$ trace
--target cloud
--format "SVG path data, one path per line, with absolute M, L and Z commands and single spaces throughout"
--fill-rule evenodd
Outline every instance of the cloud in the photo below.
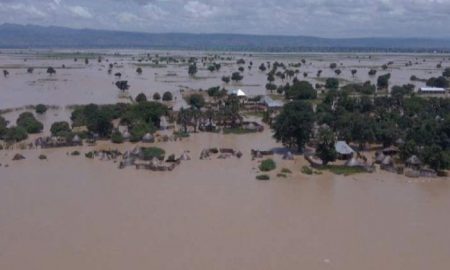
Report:
M 285 0 L 281 1 L 277 0 L 0 0 L 0 23 L 30 23 L 67 26 L 154 32 L 210 32 L 301 35 L 333 37 L 389 36 L 430 36 L 439 37 L 444 34 L 449 38 L 448 27 L 450 23 L 450 0 Z
M 92 18 L 93 16 L 90 11 L 85 8 L 86 7 L 78 6 L 67 6 L 67 8 L 72 14 L 81 18 Z
M 208 17 L 212 16 L 217 13 L 218 9 L 218 8 L 209 5 L 198 1 L 189 1 L 184 5 L 184 9 L 191 15 L 196 18 Z

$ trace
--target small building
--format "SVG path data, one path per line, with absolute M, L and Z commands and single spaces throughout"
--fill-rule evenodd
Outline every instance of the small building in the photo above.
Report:
M 335 144 L 335 149 L 339 156 L 339 159 L 343 159 L 347 160 L 352 158 L 352 157 L 355 152 L 345 141 L 337 141 Z
M 446 93 L 446 89 L 442 88 L 434 87 L 420 87 L 418 92 L 422 94 L 444 94 Z
M 405 163 L 407 167 L 412 169 L 419 170 L 421 167 L 422 163 L 420 159 L 415 155 L 412 155 L 412 156 L 408 158 L 405 162 Z
M 260 103 L 264 104 L 268 109 L 279 109 L 283 107 L 283 102 L 276 100 L 272 99 L 270 96 L 264 96 L 262 97 L 261 98 Z
M 241 98 L 242 97 L 246 97 L 247 95 L 243 90 L 239 89 L 231 89 L 233 90 L 229 90 L 228 93 L 230 95 L 234 95 Z

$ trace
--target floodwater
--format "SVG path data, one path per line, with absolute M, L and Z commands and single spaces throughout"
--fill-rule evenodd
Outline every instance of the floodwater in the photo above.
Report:
M 242 269 L 343 269 L 347 270 L 372 269 L 406 269 L 410 270 L 447 269 L 450 265 L 450 217 L 448 213 L 450 202 L 450 183 L 446 180 L 411 180 L 397 175 L 380 172 L 375 174 L 344 177 L 326 174 L 318 176 L 304 176 L 299 171 L 304 162 L 300 157 L 295 161 L 281 161 L 277 155 L 278 168 L 270 181 L 255 181 L 257 162 L 249 159 L 250 148 L 279 147 L 266 132 L 257 134 L 239 135 L 198 134 L 181 142 L 161 143 L 166 152 L 179 154 L 189 149 L 193 160 L 184 162 L 172 172 L 159 173 L 130 169 L 118 170 L 115 163 L 68 156 L 65 149 L 18 151 L 27 156 L 26 160 L 14 162 L 10 160 L 17 151 L 0 151 L 0 234 L 0 269 L 16 270 L 81 269 L 215 269 L 219 270 Z M 197 160 L 202 147 L 230 147 L 241 150 L 244 154 L 243 159 L 213 160 Z M 294 173 L 287 178 L 275 178 L 276 173 L 283 167 L 290 168 Z M 49 161 L 39 161 L 36 156 L 45 152 Z M 120 145 L 121 149 L 133 147 L 130 145 Z
M 410 83 L 423 87 L 424 82 L 411 82 L 410 77 L 414 75 L 422 79 L 440 75 L 443 69 L 436 68 L 438 63 L 445 67 L 450 66 L 450 59 L 448 55 L 420 54 L 328 54 L 324 53 L 284 54 L 250 54 L 234 53 L 162 51 L 123 51 L 97 50 L 76 52 L 70 51 L 13 51 L 5 50 L 0 52 L 0 70 L 7 70 L 11 74 L 7 77 L 0 76 L 0 109 L 15 108 L 30 105 L 42 104 L 62 106 L 76 104 L 99 103 L 97 104 L 114 103 L 124 100 L 119 98 L 119 91 L 113 83 L 119 79 L 113 75 L 119 71 L 122 75 L 121 80 L 128 80 L 130 85 L 129 93 L 133 97 L 142 92 L 150 97 L 156 92 L 170 91 L 179 98 L 181 89 L 207 89 L 213 86 L 222 86 L 228 88 L 242 88 L 250 95 L 264 95 L 267 81 L 266 72 L 259 71 L 258 67 L 262 63 L 279 61 L 286 65 L 300 62 L 303 58 L 307 61 L 299 68 L 298 78 L 307 80 L 314 84 L 323 82 L 328 77 L 336 77 L 334 71 L 329 68 L 330 63 L 337 63 L 342 72 L 339 77 L 343 83 L 371 81 L 375 84 L 378 74 L 392 73 L 391 85 L 400 85 Z M 198 64 L 198 72 L 195 78 L 188 77 L 187 63 L 170 63 L 160 62 L 157 66 L 146 60 L 141 62 L 137 60 L 146 58 L 148 53 L 155 60 L 157 55 L 161 57 L 173 57 L 179 60 L 188 58 L 218 55 L 226 59 L 214 61 L 223 65 L 219 72 L 211 72 L 206 69 L 208 65 Z M 229 76 L 239 68 L 235 61 L 241 58 L 245 59 L 244 79 L 239 83 L 224 84 L 221 80 L 222 76 Z M 50 66 L 56 69 L 56 75 L 48 75 L 45 70 Z M 372 68 L 379 70 L 376 76 L 369 77 L 368 72 Z M 275 84 L 284 84 L 289 81 L 276 78 Z M 382 70 L 381 65 L 393 62 L 387 70 Z M 135 71 L 138 66 L 142 66 L 143 72 L 140 76 Z M 112 74 L 108 74 L 109 64 L 116 64 L 112 70 Z M 32 74 L 27 73 L 27 67 L 35 67 Z M 317 70 L 324 70 L 320 78 L 316 77 Z M 359 70 L 355 76 L 350 75 L 353 68 Z M 84 64 L 84 57 L 90 57 L 88 65 Z M 99 54 L 103 59 L 101 63 L 96 61 Z M 248 70 L 249 62 L 253 62 L 253 67 Z M 306 71 L 309 77 L 302 77 Z M 404 66 L 411 61 L 412 66 Z

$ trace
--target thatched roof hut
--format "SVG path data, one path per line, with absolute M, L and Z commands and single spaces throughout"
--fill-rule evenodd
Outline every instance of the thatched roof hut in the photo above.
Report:
M 72 141 L 72 143 L 78 144 L 81 143 L 82 140 L 81 139 L 79 136 L 79 135 L 76 134 L 73 138 Z
M 153 143 L 155 140 L 154 136 L 151 134 L 150 133 L 146 133 L 142 138 L 142 142 L 147 143 Z
M 185 152 L 180 156 L 180 160 L 186 161 L 187 160 L 191 160 L 191 157 L 187 154 L 189 153 Z
M 363 166 L 362 162 L 360 162 L 357 158 L 353 157 L 345 163 L 345 166 L 352 167 L 354 167 Z
M 405 162 L 406 166 L 412 168 L 420 168 L 420 167 L 422 164 L 421 160 L 415 155 L 412 155 L 412 156 L 408 158 Z
M 388 155 L 391 156 L 396 155 L 399 151 L 398 147 L 392 146 L 389 147 L 382 150 L 384 151 L 382 151 L 384 155 Z
M 26 159 L 23 155 L 19 154 L 15 154 L 12 160 L 15 161 L 22 160 Z

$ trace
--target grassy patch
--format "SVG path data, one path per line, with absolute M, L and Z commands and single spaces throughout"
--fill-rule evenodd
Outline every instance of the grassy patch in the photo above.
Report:
M 172 134 L 177 137 L 186 138 L 190 136 L 190 133 L 188 132 L 180 131 L 176 131 Z
M 266 172 L 274 170 L 276 167 L 276 162 L 271 159 L 265 159 L 267 160 L 263 160 L 260 165 L 259 168 L 261 171 Z
M 150 160 L 154 158 L 163 159 L 164 159 L 165 154 L 165 150 L 162 149 L 157 147 L 143 147 L 142 149 L 143 159 L 146 160 Z
M 323 166 L 319 169 L 323 170 L 327 170 L 333 173 L 338 175 L 342 175 L 346 176 L 356 174 L 362 173 L 366 173 L 367 172 L 363 169 L 358 167 L 351 167 L 335 165 L 326 165 L 328 166 Z
M 223 131 L 224 134 L 236 134 L 240 135 L 241 134 L 246 134 L 255 133 L 258 131 L 252 130 L 241 128 L 224 128 Z
M 293 172 L 291 170 L 286 168 L 282 168 L 281 173 L 286 174 L 290 174 Z
M 311 175 L 313 174 L 313 170 L 311 168 L 307 166 L 303 166 L 301 170 L 302 173 L 307 175 Z
M 265 181 L 270 180 L 270 176 L 269 176 L 265 174 L 261 175 L 257 175 L 256 178 L 257 180 L 261 180 Z

